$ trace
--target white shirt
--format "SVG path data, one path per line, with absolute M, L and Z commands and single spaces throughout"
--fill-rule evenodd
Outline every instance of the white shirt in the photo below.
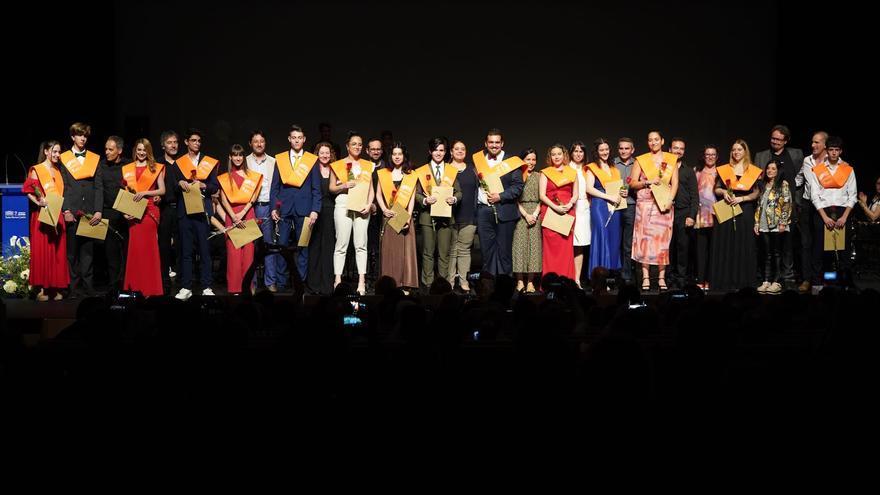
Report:
M 258 160 L 252 152 L 246 157 L 246 161 L 248 169 L 256 172 L 262 174 L 262 184 L 260 192 L 257 199 L 258 202 L 269 202 L 270 198 L 270 194 L 271 184 L 275 166 L 275 158 L 265 153 L 262 160 Z
M 442 179 L 444 171 L 444 163 L 436 163 L 432 160 L 430 165 L 431 169 L 431 172 L 435 179 L 435 181 L 439 185 Z M 439 174 L 440 180 L 437 179 Z M 439 167 L 439 173 L 437 172 Z
M 857 188 L 856 184 L 855 171 L 851 172 L 843 187 L 835 189 L 827 189 L 822 186 L 812 168 L 805 172 L 804 176 L 807 184 L 810 192 L 810 199 L 817 209 L 832 206 L 851 207 L 857 203 Z M 833 175 L 836 171 L 838 166 L 832 166 L 826 162 L 829 172 Z
M 585 174 L 583 170 L 583 166 L 580 166 L 573 162 L 570 162 L 569 166 L 577 172 L 578 182 L 578 202 L 583 202 L 587 201 L 586 184 L 586 178 Z
M 502 150 L 493 160 L 487 156 L 487 161 L 491 170 L 493 168 L 504 160 L 505 152 Z M 478 204 L 489 205 L 487 196 L 486 192 L 482 187 L 478 187 Z M 482 152 L 485 153 L 485 151 Z
M 796 187 L 803 187 L 803 198 L 809 201 L 810 199 L 810 183 L 805 180 L 806 173 L 812 170 L 816 163 L 815 159 L 812 154 L 805 158 L 802 166 L 795 178 L 795 183 Z
M 87 151 L 85 150 L 77 151 L 76 147 L 72 147 L 70 152 L 74 153 L 75 158 L 79 161 L 80 164 L 83 164 L 85 160 L 85 155 L 79 156 L 78 157 L 75 153 L 79 152 L 80 153 L 84 153 Z

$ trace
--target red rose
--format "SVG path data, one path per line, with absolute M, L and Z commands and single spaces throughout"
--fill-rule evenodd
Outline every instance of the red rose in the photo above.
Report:
M 726 179 L 725 182 L 726 185 L 729 189 L 731 185 L 731 183 L 730 179 Z
M 391 193 L 391 197 L 394 198 L 396 196 L 397 192 L 397 190 L 396 189 L 392 189 Z
M 82 217 L 85 213 L 81 210 L 77 210 L 75 213 L 75 215 L 77 218 Z
M 261 218 L 256 220 L 257 225 L 261 225 L 263 223 L 263 219 Z
M 632 178 L 631 177 L 627 177 L 626 180 L 626 184 L 628 185 L 632 182 Z
M 197 172 L 196 170 L 192 170 L 190 173 L 190 180 L 191 180 L 195 181 L 197 177 Z
M 478 173 L 478 179 L 482 180 L 483 179 L 483 175 L 482 173 Z
M 432 176 L 430 175 L 432 174 L 426 174 L 426 176 L 425 176 L 427 181 L 430 181 Z
M 121 181 L 121 187 L 125 188 L 129 187 L 128 186 L 127 180 L 123 179 Z
M 282 203 L 279 199 L 275 204 L 275 209 L 280 210 L 282 206 Z
M 346 169 L 347 171 L 351 171 L 352 167 L 352 163 L 351 162 L 347 162 L 346 165 Z
M 661 169 L 665 171 L 667 167 L 668 166 L 666 162 L 662 162 L 661 165 Z

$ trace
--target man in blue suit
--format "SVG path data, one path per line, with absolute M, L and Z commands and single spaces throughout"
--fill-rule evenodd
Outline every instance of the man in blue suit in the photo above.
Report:
M 512 245 L 514 228 L 519 217 L 517 201 L 521 195 L 524 186 L 519 168 L 513 170 L 501 176 L 501 182 L 504 189 L 503 193 L 489 193 L 482 187 L 478 188 L 477 203 L 477 229 L 480 241 L 483 263 L 483 270 L 495 275 L 512 273 Z M 485 149 L 473 156 L 478 172 L 489 173 L 507 159 L 514 155 L 505 155 L 502 131 L 493 128 L 488 131 L 485 143 Z M 486 164 L 483 171 L 478 162 Z
M 291 240 L 291 226 L 293 229 L 293 242 L 297 242 L 300 236 L 307 216 L 310 227 L 314 224 L 321 209 L 321 183 L 320 168 L 313 165 L 317 157 L 303 150 L 306 139 L 301 127 L 293 124 L 289 132 L 290 149 L 275 156 L 276 162 L 271 186 L 270 199 L 272 219 L 278 223 L 279 236 L 277 243 L 281 246 L 287 246 Z M 307 277 L 308 249 L 304 247 L 299 250 L 296 263 L 301 281 Z M 275 271 L 281 281 L 287 281 L 287 262 L 280 257 L 276 259 Z M 297 187 L 294 171 L 304 163 L 309 163 L 310 170 L 306 172 L 301 184 Z M 269 290 L 273 292 L 283 288 L 283 282 L 281 287 L 269 286 Z

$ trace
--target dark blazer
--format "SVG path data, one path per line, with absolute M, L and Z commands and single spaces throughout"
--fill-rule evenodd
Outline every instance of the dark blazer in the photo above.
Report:
M 103 158 L 99 164 L 102 177 L 103 211 L 103 215 L 106 219 L 110 215 L 119 216 L 123 215 L 112 208 L 121 185 L 122 177 L 122 167 L 132 161 L 124 157 L 120 157 L 120 161 L 116 163 L 109 162 Z
M 203 192 L 204 197 L 203 201 L 204 209 L 208 216 L 213 216 L 213 204 L 211 198 L 220 188 L 217 178 L 220 163 L 218 162 L 204 182 L 206 184 L 206 188 Z M 180 170 L 179 166 L 176 163 L 166 169 L 166 177 L 171 176 L 174 180 L 170 181 L 173 185 L 174 197 L 180 198 L 183 191 L 179 184 L 180 180 L 190 181 Z M 186 217 L 186 209 L 184 205 L 180 204 L 177 208 L 177 216 L 180 218 Z M 204 156 L 199 154 L 199 160 L 196 161 L 197 164 Z M 166 180 L 166 185 L 170 182 Z
M 74 213 L 79 210 L 89 214 L 97 212 L 103 212 L 103 176 L 102 169 L 99 162 L 93 177 L 76 180 L 70 173 L 64 164 L 59 164 L 60 171 L 62 176 L 64 188 L 62 211 L 70 211 Z
M 524 185 L 521 174 L 516 169 L 500 177 L 504 191 L 500 196 L 501 201 L 495 205 L 499 221 L 511 221 L 518 220 L 520 216 L 517 204 L 517 202 L 522 193 Z M 515 155 L 505 152 L 504 158 L 509 158 Z M 488 156 L 484 149 L 483 155 Z
M 320 168 L 317 162 L 312 168 L 308 176 L 300 187 L 289 186 L 283 183 L 278 168 L 279 164 L 276 162 L 272 180 L 270 195 L 270 202 L 271 208 L 275 209 L 276 202 L 280 200 L 282 204 L 279 213 L 282 217 L 301 216 L 307 216 L 312 212 L 321 213 L 321 183 Z
M 674 208 L 676 212 L 676 218 L 682 213 L 685 217 L 695 219 L 698 211 L 699 201 L 697 186 L 697 182 L 694 170 L 683 162 L 681 166 L 678 170 L 678 187 L 674 201 Z
M 788 154 L 784 161 L 784 170 L 780 171 L 783 179 L 787 180 L 790 185 L 794 185 L 796 176 L 803 166 L 804 156 L 802 150 L 795 148 L 785 147 L 782 152 Z M 773 157 L 771 149 L 767 149 L 756 154 L 755 159 L 755 165 L 760 167 L 762 172 Z

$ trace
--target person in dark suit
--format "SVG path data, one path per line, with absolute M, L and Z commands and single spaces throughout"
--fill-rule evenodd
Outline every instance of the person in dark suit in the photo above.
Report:
M 681 287 L 693 281 L 693 277 L 689 270 L 690 247 L 694 239 L 694 227 L 699 205 L 696 176 L 694 170 L 683 161 L 686 145 L 682 138 L 676 137 L 671 140 L 670 152 L 678 157 L 679 186 L 674 201 L 673 245 L 676 247 L 672 254 L 674 258 L 672 278 L 672 283 Z
M 313 166 L 317 159 L 312 153 L 306 153 L 303 148 L 306 140 L 302 127 L 292 125 L 288 135 L 290 149 L 275 156 L 276 163 L 272 181 L 270 196 L 271 214 L 273 220 L 278 223 L 278 245 L 287 246 L 291 241 L 291 227 L 294 231 L 293 243 L 298 241 L 307 217 L 310 226 L 314 224 L 321 210 L 321 182 L 320 167 Z M 299 187 L 287 183 L 291 180 L 284 180 L 293 173 L 280 167 L 295 168 L 302 161 L 311 162 L 311 168 Z M 296 264 L 300 280 L 306 280 L 308 265 L 308 247 L 299 248 Z M 277 260 L 276 271 L 281 282 L 287 280 L 287 265 L 283 258 Z M 283 283 L 276 290 L 283 288 Z
M 519 170 L 518 166 L 500 176 L 503 189 L 502 193 L 489 193 L 485 187 L 479 187 L 477 197 L 477 230 L 480 241 L 483 264 L 483 270 L 494 275 L 503 274 L 512 275 L 512 246 L 514 229 L 519 216 L 517 201 L 523 190 L 522 173 L 510 173 Z M 484 149 L 472 156 L 479 175 L 492 174 L 508 158 L 503 150 L 504 144 L 502 131 L 492 128 L 487 133 Z
M 774 161 L 779 165 L 780 181 L 787 181 L 789 185 L 796 185 L 796 179 L 803 165 L 804 159 L 803 150 L 787 146 L 791 137 L 791 133 L 788 127 L 784 125 L 776 125 L 771 129 L 770 138 L 770 148 L 757 153 L 755 157 L 755 164 L 763 171 L 768 163 Z M 790 287 L 794 285 L 795 278 L 793 249 L 791 243 L 796 234 L 792 234 L 784 237 L 782 250 L 781 273 L 786 286 Z M 792 191 L 795 203 L 791 225 L 795 227 L 798 223 L 798 211 L 803 207 L 803 185 L 801 184 Z M 759 252 L 759 260 L 763 258 L 764 253 Z M 762 278 L 763 273 L 758 273 L 758 279 Z M 759 251 L 763 249 L 759 245 Z
M 84 288 L 85 295 L 94 295 L 93 261 L 94 239 L 76 236 L 78 220 L 74 215 L 79 211 L 92 215 L 91 225 L 97 225 L 102 218 L 103 204 L 103 191 L 102 170 L 99 166 L 100 156 L 84 149 L 92 130 L 89 125 L 78 122 L 70 126 L 70 134 L 73 145 L 71 149 L 61 154 L 60 159 L 61 164 L 60 169 L 64 186 L 64 199 L 62 207 L 67 233 L 67 255 L 70 274 L 70 297 L 77 297 Z
M 202 288 L 202 295 L 213 296 L 212 283 L 212 262 L 210 246 L 208 238 L 211 228 L 209 219 L 213 214 L 212 196 L 218 192 L 217 167 L 218 160 L 206 155 L 200 151 L 202 143 L 202 132 L 195 129 L 186 131 L 185 142 L 188 152 L 175 160 L 176 165 L 167 172 L 173 176 L 177 198 L 181 198 L 177 210 L 181 249 L 181 287 L 175 298 L 186 301 L 192 294 L 193 258 L 193 244 L 197 243 L 200 259 L 200 280 Z M 188 215 L 181 195 L 194 187 L 201 189 L 204 212 Z

